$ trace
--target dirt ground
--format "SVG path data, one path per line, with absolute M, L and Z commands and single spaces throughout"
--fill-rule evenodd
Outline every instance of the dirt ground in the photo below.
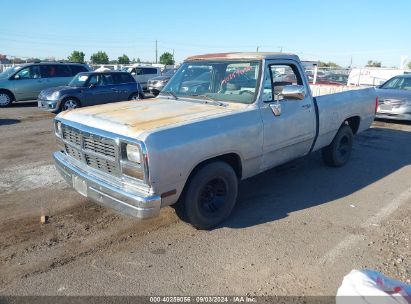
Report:
M 241 183 L 238 203 L 230 219 L 221 226 L 211 231 L 198 231 L 179 219 L 173 208 L 164 208 L 158 218 L 141 221 L 123 216 L 88 201 L 65 184 L 54 168 L 50 154 L 57 149 L 52 130 L 52 119 L 55 115 L 38 110 L 35 103 L 21 103 L 0 111 L 0 295 L 196 295 L 201 294 L 224 295 L 242 294 L 259 295 L 334 295 L 344 276 L 352 269 L 371 268 L 402 281 L 410 283 L 411 275 L 411 165 L 411 123 L 375 122 L 373 128 L 356 137 L 352 159 L 346 167 L 335 169 L 323 166 L 319 152 L 282 166 Z M 50 216 L 48 225 L 39 224 L 42 213 Z

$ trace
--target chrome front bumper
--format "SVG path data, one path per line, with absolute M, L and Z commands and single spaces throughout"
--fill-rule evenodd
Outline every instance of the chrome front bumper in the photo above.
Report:
M 61 152 L 55 152 L 53 155 L 58 171 L 69 184 L 79 193 L 93 201 L 99 204 L 113 209 L 123 214 L 139 218 L 151 218 L 159 215 L 161 204 L 161 197 L 157 195 L 150 195 L 140 192 L 128 190 L 126 191 L 120 187 L 110 183 L 91 175 L 72 164 L 66 155 Z

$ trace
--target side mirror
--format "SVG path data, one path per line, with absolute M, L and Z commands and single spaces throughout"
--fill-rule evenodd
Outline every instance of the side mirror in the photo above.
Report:
M 306 92 L 305 87 L 302 85 L 287 85 L 283 87 L 281 94 L 282 95 L 284 99 L 301 100 L 302 100 L 305 98 Z

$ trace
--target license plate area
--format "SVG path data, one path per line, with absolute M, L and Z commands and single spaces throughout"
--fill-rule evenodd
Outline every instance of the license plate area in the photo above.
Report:
M 380 109 L 384 111 L 391 111 L 392 109 L 392 105 L 388 105 L 382 104 L 381 106 L 380 104 Z
M 87 185 L 86 181 L 81 178 L 77 176 L 73 175 L 72 178 L 73 184 L 73 188 L 82 195 L 86 197 L 87 197 Z

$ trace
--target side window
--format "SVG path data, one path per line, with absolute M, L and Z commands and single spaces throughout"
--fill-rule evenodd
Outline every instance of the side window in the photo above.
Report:
M 15 78 L 22 79 L 34 79 L 41 78 L 39 66 L 35 65 L 36 66 L 31 66 L 21 69 L 15 76 Z
M 78 65 L 70 65 L 71 72 L 71 76 L 74 76 L 81 72 L 87 72 L 87 70 L 84 66 Z
M 57 77 L 57 69 L 56 65 L 41 65 L 40 67 L 41 73 L 41 77 L 44 78 L 48 78 Z
M 300 75 L 297 69 L 294 65 L 279 64 L 277 65 L 270 65 L 265 75 L 264 82 L 264 87 L 263 102 L 269 102 L 275 100 L 275 96 L 281 93 L 284 86 L 289 85 L 302 85 L 303 83 Z M 280 101 L 282 98 L 280 95 Z
M 135 71 L 136 75 L 143 75 L 143 69 L 140 68 L 136 68 Z
M 112 85 L 114 84 L 113 75 L 111 74 L 103 74 L 101 75 L 102 79 L 102 85 Z
M 121 74 L 117 73 L 119 74 L 113 74 L 113 79 L 115 84 L 122 84 L 135 82 L 134 78 L 129 74 Z
M 101 77 L 100 76 L 102 75 L 96 74 L 91 76 L 90 76 L 88 84 L 88 86 L 93 85 L 93 86 L 97 86 L 102 85 Z
M 40 68 L 42 78 L 64 77 L 71 77 L 71 72 L 68 66 L 66 65 L 41 65 Z
M 124 83 L 134 83 L 136 82 L 134 78 L 129 74 L 121 74 L 121 78 L 122 77 Z
M 150 75 L 157 74 L 157 69 L 153 68 L 143 68 L 142 71 L 143 69 L 143 74 L 146 75 Z
M 56 65 L 56 77 L 72 77 L 71 72 L 68 66 L 63 64 L 61 65 Z

